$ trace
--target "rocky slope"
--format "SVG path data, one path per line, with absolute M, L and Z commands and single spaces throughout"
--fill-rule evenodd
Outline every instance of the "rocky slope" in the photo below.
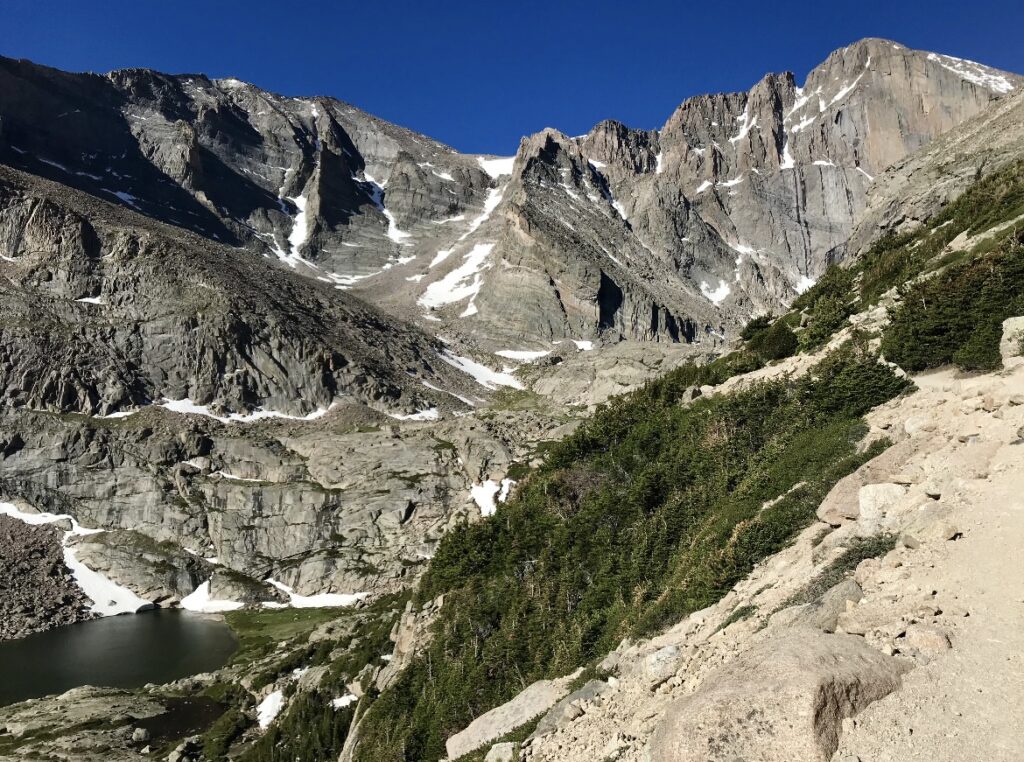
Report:
M 732 759 L 738 752 L 762 759 L 959 759 L 969 744 L 972 756 L 1002 761 L 1015 758 L 1022 717 L 1016 697 L 1022 689 L 1013 665 L 1019 658 L 1019 549 L 1024 528 L 1017 499 L 1024 475 L 1017 452 L 1024 415 L 1024 363 L 1015 357 L 1004 372 L 969 378 L 946 370 L 914 378 L 919 390 L 870 414 L 873 436 L 893 439 L 897 444 L 836 487 L 818 512 L 823 522 L 807 529 L 792 548 L 770 559 L 714 607 L 694 614 L 656 639 L 624 644 L 604 661 L 613 674 L 598 690 L 565 703 L 543 732 L 524 744 L 523 760 L 618 760 Z M 851 550 L 879 533 L 892 537 L 895 548 L 856 564 L 851 578 L 826 574 Z M 1012 707 L 997 718 L 990 710 L 994 705 Z

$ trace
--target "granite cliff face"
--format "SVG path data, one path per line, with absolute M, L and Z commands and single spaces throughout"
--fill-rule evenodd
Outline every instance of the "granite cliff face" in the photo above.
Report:
M 969 62 L 870 38 L 835 52 L 798 86 L 792 74 L 770 74 L 745 93 L 706 95 L 685 100 L 660 130 L 636 130 L 608 120 L 577 139 L 549 129 L 523 140 L 514 160 L 466 155 L 329 98 L 288 99 L 237 81 L 124 69 L 105 76 L 70 74 L 11 60 L 0 61 L 0 160 L 217 241 L 280 260 L 296 272 L 341 289 L 354 289 L 394 314 L 473 337 L 489 349 L 570 338 L 717 342 L 753 314 L 780 308 L 821 274 L 847 238 L 875 176 L 1012 90 L 1021 78 Z

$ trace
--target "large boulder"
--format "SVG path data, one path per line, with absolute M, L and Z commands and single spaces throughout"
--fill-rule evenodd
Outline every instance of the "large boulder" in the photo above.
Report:
M 857 636 L 826 634 L 813 630 L 796 630 L 784 636 L 761 643 L 707 676 L 696 692 L 672 705 L 660 722 L 650 743 L 651 762 L 754 762 L 827 761 L 837 747 L 842 721 L 898 688 L 906 666 L 899 660 L 877 652 Z
M 1003 321 L 1002 326 L 1002 336 L 1000 346 L 1000 353 L 1004 364 L 1010 359 L 1022 356 L 1022 343 L 1024 343 L 1024 317 L 1012 317 Z
M 578 673 L 568 676 L 553 680 L 541 680 L 532 684 L 510 701 L 480 716 L 462 731 L 449 738 L 446 743 L 447 757 L 454 760 L 504 736 L 508 733 L 549 710 L 567 694 Z

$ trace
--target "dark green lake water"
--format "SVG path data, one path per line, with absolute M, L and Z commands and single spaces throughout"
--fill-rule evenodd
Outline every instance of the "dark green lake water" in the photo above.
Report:
M 0 642 L 0 706 L 65 691 L 83 685 L 128 688 L 139 687 L 148 683 L 162 683 L 222 667 L 238 646 L 228 626 L 216 619 L 177 610 L 155 610 L 138 614 L 103 618 L 56 629 L 17 640 Z

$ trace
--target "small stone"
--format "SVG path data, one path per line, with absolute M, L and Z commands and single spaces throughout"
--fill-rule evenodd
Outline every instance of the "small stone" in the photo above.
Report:
M 134 729 L 132 736 L 132 743 L 145 743 L 149 741 L 151 736 L 148 730 L 144 728 L 139 727 Z
M 944 631 L 937 627 L 930 625 L 914 624 L 908 626 L 902 639 L 906 647 L 914 648 L 923 653 L 937 653 L 951 649 L 950 640 Z
M 900 536 L 900 544 L 904 547 L 913 550 L 920 548 L 920 541 L 910 534 L 904 534 Z

